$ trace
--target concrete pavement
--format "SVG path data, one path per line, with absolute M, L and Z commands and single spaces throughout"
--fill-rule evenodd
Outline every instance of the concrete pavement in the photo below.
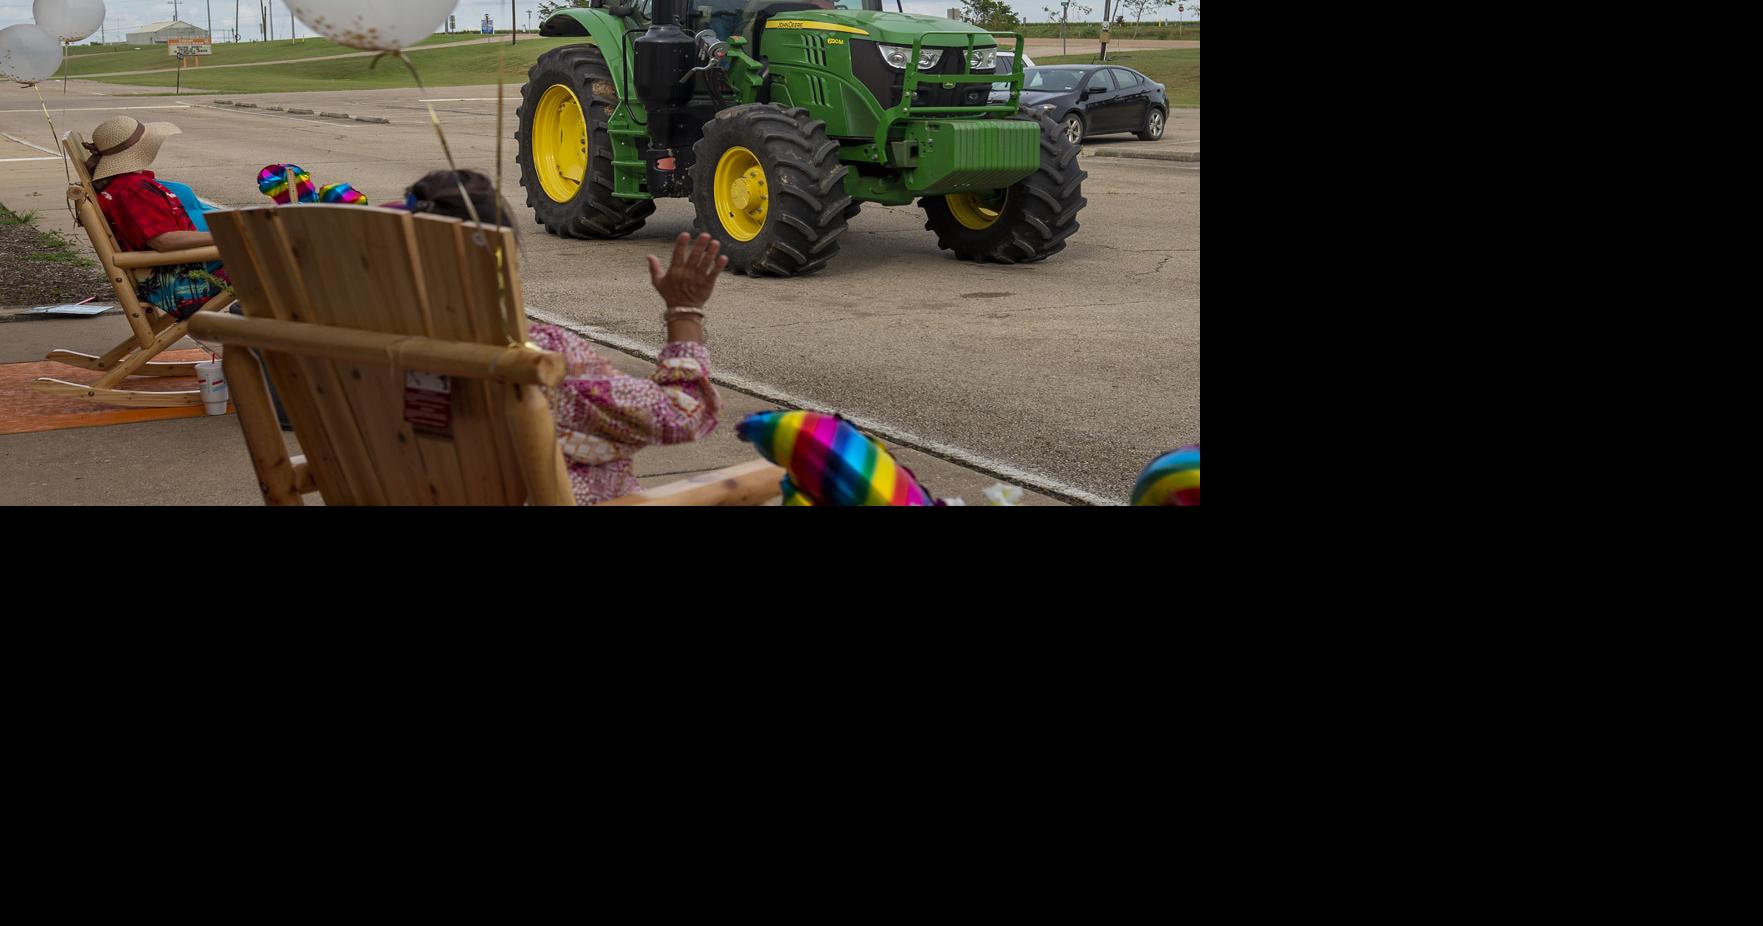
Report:
M 1086 141 L 1083 226 L 1064 252 L 1036 265 L 1006 266 L 961 263 L 937 248 L 918 208 L 865 206 L 841 240 L 841 253 L 824 272 L 791 281 L 725 276 L 711 305 L 712 355 L 718 374 L 772 401 L 833 409 L 867 423 L 882 436 L 1068 500 L 1095 503 L 1123 502 L 1138 471 L 1159 452 L 1199 440 L 1199 165 L 1095 156 L 1099 150 L 1198 151 L 1198 110 L 1175 110 L 1164 141 L 1144 144 L 1125 134 Z M 165 176 L 192 182 L 205 197 L 229 206 L 263 205 L 254 177 L 264 164 L 290 161 L 306 167 L 320 184 L 348 180 L 376 201 L 395 200 L 416 176 L 444 166 L 423 100 L 434 101 L 461 165 L 496 171 L 496 87 L 253 95 L 257 110 L 215 105 L 210 97 L 116 96 L 117 86 L 75 81 L 58 125 L 86 131 L 115 112 L 177 122 L 186 133 L 167 142 L 157 165 Z M 603 342 L 639 352 L 660 347 L 660 327 L 643 267 L 645 254 L 664 254 L 673 235 L 692 227 L 692 206 L 684 200 L 664 200 L 645 228 L 623 240 L 569 241 L 544 235 L 524 207 L 511 140 L 504 148 L 505 184 L 523 234 L 521 274 L 531 309 L 569 320 Z M 57 160 L 0 136 L 0 203 L 42 212 L 42 224 L 82 238 L 62 207 L 63 170 Z M 51 137 L 31 93 L 0 87 L 0 133 L 48 148 Z M 269 105 L 387 118 L 386 126 L 267 111 Z M 510 86 L 501 136 L 512 138 L 519 91 Z M 19 328 L 50 322 L 2 326 L 0 340 Z

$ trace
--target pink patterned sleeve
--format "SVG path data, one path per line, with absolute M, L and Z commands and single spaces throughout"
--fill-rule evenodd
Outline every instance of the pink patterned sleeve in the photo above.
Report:
M 568 368 L 564 382 L 550 393 L 558 430 L 596 436 L 631 449 L 651 444 L 671 444 L 691 441 L 711 432 L 717 426 L 721 400 L 710 380 L 708 351 L 699 343 L 669 342 L 660 353 L 655 373 L 646 379 L 618 373 L 607 360 L 595 354 L 584 339 L 554 326 L 536 324 L 531 327 L 531 339 L 542 348 L 564 353 Z

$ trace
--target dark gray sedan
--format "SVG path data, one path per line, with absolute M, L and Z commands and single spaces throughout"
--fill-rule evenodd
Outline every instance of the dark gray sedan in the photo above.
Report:
M 1090 64 L 1086 65 L 1048 65 L 1025 69 L 1021 103 L 1047 114 L 1062 125 L 1065 136 L 1075 144 L 1092 135 L 1130 132 L 1147 141 L 1159 139 L 1163 135 L 1168 108 L 1165 86 L 1132 69 L 1113 65 Z

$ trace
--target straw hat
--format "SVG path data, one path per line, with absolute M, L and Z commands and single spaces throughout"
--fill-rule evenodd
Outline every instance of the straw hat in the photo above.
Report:
M 131 117 L 117 116 L 102 123 L 92 132 L 92 141 L 84 145 L 93 156 L 87 165 L 95 182 L 120 174 L 146 169 L 155 159 L 165 139 L 181 133 L 181 129 L 169 122 L 143 123 Z

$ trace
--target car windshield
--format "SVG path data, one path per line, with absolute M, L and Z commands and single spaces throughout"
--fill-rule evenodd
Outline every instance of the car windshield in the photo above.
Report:
M 1031 68 L 1025 71 L 1024 91 L 1067 92 L 1077 89 L 1083 72 L 1075 70 Z
M 1012 72 L 1015 66 L 1014 54 L 1008 52 L 998 52 L 996 58 L 996 67 L 995 72 L 1001 74 Z M 1010 88 L 1010 84 L 1001 82 L 992 84 L 993 91 L 1007 92 Z M 1028 68 L 1033 66 L 1028 64 L 1029 59 L 1025 59 L 1025 81 Z

